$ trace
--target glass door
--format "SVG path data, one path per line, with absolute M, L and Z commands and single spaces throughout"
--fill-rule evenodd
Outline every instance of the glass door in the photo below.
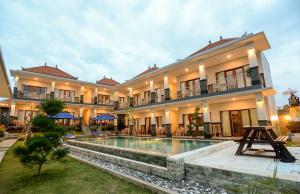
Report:
M 241 111 L 230 111 L 230 117 L 231 123 L 232 135 L 235 136 L 242 136 L 243 132 L 243 123 Z

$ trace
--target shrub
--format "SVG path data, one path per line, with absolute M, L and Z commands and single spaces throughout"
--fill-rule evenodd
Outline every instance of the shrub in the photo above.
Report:
M 37 168 L 37 175 L 40 175 L 41 170 L 43 165 L 54 161 L 57 161 L 63 158 L 67 153 L 67 149 L 57 146 L 60 146 L 60 138 L 56 133 L 49 134 L 45 136 L 40 136 L 31 138 L 27 141 L 25 146 L 23 147 L 20 146 L 16 147 L 14 151 L 16 156 L 20 157 L 20 160 L 23 165 L 30 168 L 31 169 L 36 170 Z
M 55 124 L 55 122 L 50 117 L 62 111 L 64 107 L 62 102 L 55 100 L 48 100 L 40 104 L 40 109 L 42 113 L 36 116 L 32 121 L 33 130 L 37 131 L 42 132 L 40 136 L 29 138 L 26 143 L 24 147 L 19 146 L 14 149 L 15 155 L 19 157 L 22 164 L 26 167 L 33 169 L 37 169 L 37 175 L 40 175 L 41 170 L 43 165 L 52 162 L 57 161 L 63 158 L 67 154 L 68 150 L 62 147 L 61 137 L 64 133 L 64 128 Z
M 2 126 L 0 126 L 0 137 L 4 136 L 5 131 L 6 131 L 4 127 Z

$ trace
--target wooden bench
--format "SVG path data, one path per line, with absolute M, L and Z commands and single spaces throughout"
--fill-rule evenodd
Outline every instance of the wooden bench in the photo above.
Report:
M 288 138 L 288 136 L 281 136 L 277 137 L 274 141 L 277 143 L 287 144 L 286 143 L 286 142 Z

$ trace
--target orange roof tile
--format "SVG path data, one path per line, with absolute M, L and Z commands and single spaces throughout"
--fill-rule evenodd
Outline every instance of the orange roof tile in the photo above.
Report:
M 133 79 L 141 76 L 148 73 L 156 70 L 159 69 L 155 64 L 154 67 L 148 67 L 148 69 L 137 75 L 138 76 L 133 77 Z
M 97 84 L 101 84 L 110 86 L 114 86 L 119 84 L 120 83 L 116 81 L 111 78 L 107 78 L 105 77 L 102 79 L 97 81 Z
M 233 40 L 237 38 L 228 38 L 226 39 L 221 39 L 218 41 L 211 43 L 197 51 L 187 57 L 189 57 L 195 55 L 202 52 L 218 46 Z
M 60 77 L 71 79 L 75 79 L 77 80 L 78 78 L 71 75 L 57 68 L 57 66 L 55 67 L 53 67 L 45 65 L 43 66 L 34 67 L 28 68 L 22 68 L 23 71 L 27 71 L 37 73 L 49 75 Z

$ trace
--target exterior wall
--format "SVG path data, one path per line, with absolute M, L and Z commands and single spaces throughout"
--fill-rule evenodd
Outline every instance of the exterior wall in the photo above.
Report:
M 255 100 L 253 99 L 249 99 L 247 100 L 226 101 L 228 102 L 224 103 L 225 102 L 213 104 L 209 104 L 209 108 L 211 115 L 211 121 L 214 122 L 221 122 L 220 117 L 220 112 L 223 111 L 232 110 L 236 110 L 249 109 L 256 108 Z
M 207 79 L 208 81 L 208 85 L 211 84 L 215 84 L 216 82 L 216 73 L 219 72 L 227 70 L 236 68 L 249 64 L 247 56 L 242 58 L 234 60 L 224 63 L 218 64 L 214 66 L 206 68 Z
M 272 81 L 270 68 L 269 63 L 266 58 L 264 54 L 262 53 L 264 52 L 261 52 L 257 55 L 259 56 L 258 58 L 259 66 L 263 69 L 261 70 L 264 74 L 265 82 L 266 87 L 273 87 L 273 85 Z

